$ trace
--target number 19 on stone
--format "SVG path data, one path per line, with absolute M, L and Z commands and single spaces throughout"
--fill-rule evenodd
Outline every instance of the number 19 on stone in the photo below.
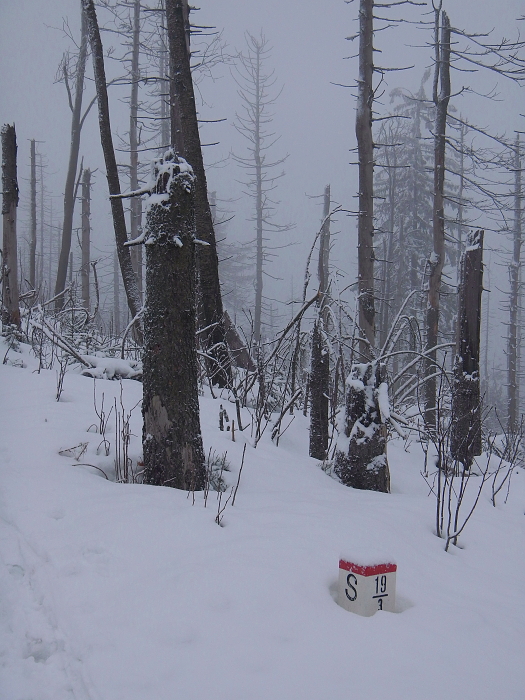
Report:
M 395 611 L 396 563 L 385 563 L 373 565 L 365 565 L 341 559 L 339 563 L 339 574 L 338 603 L 347 610 L 363 616 L 371 616 L 378 610 Z

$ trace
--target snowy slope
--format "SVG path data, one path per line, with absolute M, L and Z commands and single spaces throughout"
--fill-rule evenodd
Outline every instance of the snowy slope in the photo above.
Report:
M 236 504 L 226 508 L 221 528 L 216 524 L 217 502 L 213 492 L 204 508 L 202 493 L 195 497 L 167 488 L 113 483 L 92 467 L 79 466 L 57 452 L 83 442 L 90 443 L 81 460 L 111 471 L 112 458 L 95 454 L 101 436 L 87 430 L 97 420 L 93 402 L 93 380 L 68 371 L 61 401 L 57 403 L 55 371 L 32 372 L 36 364 L 24 350 L 25 368 L 0 365 L 0 471 L 0 698 L 7 700 L 258 700 L 366 700 L 523 700 L 525 696 L 525 629 L 524 578 L 525 472 L 514 473 L 508 504 L 493 508 L 486 491 L 460 542 L 462 547 L 445 554 L 443 541 L 433 535 L 434 502 L 420 473 L 421 457 L 415 446 L 408 454 L 399 440 L 390 444 L 392 495 L 353 491 L 330 479 L 307 454 L 307 422 L 299 415 L 276 448 L 266 434 L 256 450 L 248 445 Z M 341 552 L 384 551 L 397 561 L 397 611 L 363 618 L 341 609 L 334 601 Z M 226 453 L 232 469 L 225 477 L 235 485 L 248 430 L 233 442 L 217 429 L 220 399 L 203 398 L 201 404 L 205 448 Z M 120 383 L 97 379 L 98 402 L 103 392 L 107 408 L 120 393 Z M 141 398 L 141 384 L 124 381 L 124 402 L 129 409 Z M 133 433 L 140 436 L 140 408 L 132 416 Z M 140 437 L 132 443 L 133 456 L 140 455 Z M 113 415 L 107 437 L 113 444 Z

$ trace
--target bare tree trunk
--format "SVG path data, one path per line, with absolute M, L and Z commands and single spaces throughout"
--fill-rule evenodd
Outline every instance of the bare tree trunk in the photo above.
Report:
M 99 114 L 99 123 L 101 142 L 106 168 L 106 173 L 110 195 L 118 195 L 121 191 L 118 171 L 112 137 L 104 62 L 103 51 L 95 8 L 93 0 L 82 0 L 87 23 L 92 55 Z M 126 244 L 128 240 L 126 228 L 126 223 L 122 199 L 115 197 L 110 198 L 118 258 L 129 309 L 132 317 L 136 317 L 142 306 L 141 298 L 131 260 L 130 250 Z M 137 341 L 142 342 L 142 331 L 140 326 L 137 322 L 134 327 Z
M 36 189 L 36 145 L 33 138 L 30 143 L 30 231 L 29 254 L 29 282 L 32 289 L 36 289 L 36 254 L 37 242 Z
M 74 102 L 70 105 L 72 113 L 70 152 L 64 194 L 64 207 L 61 246 L 55 288 L 55 296 L 65 289 L 71 244 L 75 198 L 75 184 L 77 172 L 80 143 L 80 137 L 82 125 L 82 103 L 86 62 L 87 58 L 87 27 L 84 13 L 81 8 L 81 34 L 80 47 L 75 74 L 75 87 Z M 60 310 L 64 303 L 64 296 L 62 295 L 55 301 L 55 307 Z M 64 66 L 64 74 L 67 86 L 67 66 Z
M 138 170 L 139 161 L 138 154 L 139 138 L 137 121 L 138 109 L 138 92 L 140 75 L 139 66 L 140 36 L 140 0 L 134 0 L 133 32 L 131 71 L 130 121 L 129 139 L 130 143 L 130 190 L 135 191 L 139 189 Z M 142 216 L 142 201 L 140 197 L 133 197 L 130 201 L 130 231 L 132 240 L 140 235 Z M 142 299 L 142 245 L 137 245 L 132 247 L 132 262 L 137 281 L 137 285 L 139 293 Z
M 84 169 L 82 185 L 82 229 L 81 248 L 82 256 L 81 269 L 82 291 L 82 300 L 83 306 L 89 313 L 90 307 L 90 239 L 91 235 L 90 220 L 91 188 L 91 173 L 90 169 Z
M 44 217 L 45 213 L 44 202 L 44 185 L 43 168 L 42 157 L 40 154 L 40 161 L 39 165 L 40 171 L 40 239 L 39 254 L 38 277 L 38 285 L 41 289 L 44 284 Z
M 508 368 L 507 390 L 508 394 L 508 431 L 513 433 L 517 430 L 519 416 L 518 377 L 518 351 L 519 345 L 518 314 L 519 306 L 521 250 L 522 242 L 521 203 L 521 153 L 519 133 L 516 137 L 514 153 L 514 172 L 515 182 L 514 205 L 514 225 L 513 258 L 509 267 L 510 285 L 509 308 L 509 330 L 507 356 Z
M 386 373 L 384 364 L 374 360 L 375 328 L 373 221 L 373 140 L 372 136 L 373 70 L 373 0 L 360 0 L 359 21 L 360 28 L 358 98 L 356 120 L 356 132 L 358 147 L 359 173 L 358 258 L 358 298 L 361 363 L 354 363 L 351 369 L 346 400 L 345 417 L 345 435 L 348 439 L 348 451 L 337 450 L 334 470 L 344 484 L 355 488 L 388 492 L 390 487 L 390 481 L 386 450 L 387 434 L 379 398 L 387 396 Z
M 206 338 L 212 355 L 219 365 L 219 372 L 215 364 L 211 365 L 213 382 L 222 387 L 227 385 L 231 378 L 231 369 L 226 346 L 222 299 L 218 271 L 218 258 L 212 217 L 208 200 L 206 178 L 201 147 L 192 77 L 190 67 L 188 0 L 166 0 L 166 13 L 170 59 L 170 85 L 173 145 L 178 151 L 192 166 L 196 177 L 195 190 L 195 214 L 197 238 L 208 245 L 199 246 L 197 255 L 202 313 L 204 327 L 210 327 Z
M 434 141 L 434 177 L 433 210 L 433 251 L 428 262 L 429 277 L 428 282 L 427 326 L 426 350 L 427 356 L 425 374 L 426 378 L 425 385 L 425 425 L 434 430 L 436 423 L 437 378 L 432 376 L 435 372 L 437 356 L 434 348 L 438 342 L 438 332 L 441 280 L 445 257 L 445 225 L 444 202 L 446 127 L 448 108 L 451 92 L 450 71 L 451 37 L 450 22 L 446 13 L 441 11 L 440 6 L 435 11 L 435 67 L 433 93 L 433 99 L 436 109 Z
M 359 324 L 362 340 L 360 349 L 363 360 L 372 359 L 375 336 L 374 271 L 374 260 L 373 237 L 374 232 L 373 209 L 373 168 L 374 164 L 372 122 L 373 84 L 373 0 L 360 0 L 359 19 L 360 34 L 358 96 L 355 128 L 358 146 L 359 176 L 358 253 L 358 296 Z
M 329 403 L 330 357 L 329 349 L 326 339 L 326 335 L 328 318 L 327 297 L 329 286 L 330 206 L 330 185 L 326 185 L 324 194 L 323 223 L 321 231 L 319 246 L 318 276 L 319 284 L 319 301 L 317 307 L 317 316 L 313 331 L 311 356 L 310 387 L 311 398 L 310 421 L 309 452 L 310 456 L 320 460 L 326 459 L 327 455 L 329 436 Z
M 255 70 L 254 97 L 255 101 L 254 110 L 253 152 L 255 165 L 256 233 L 256 269 L 255 292 L 254 325 L 254 340 L 258 347 L 261 341 L 261 332 L 263 277 L 263 195 L 261 149 L 261 127 L 260 118 L 261 114 L 260 97 L 260 68 L 261 62 L 260 53 L 261 49 L 258 42 L 255 47 Z
M 2 280 L 3 286 L 2 321 L 3 325 L 13 325 L 20 327 L 19 293 L 18 284 L 17 229 L 17 210 L 19 199 L 19 193 L 17 177 L 17 150 L 16 133 L 14 125 L 5 124 L 1 130 L 2 152 L 2 183 L 3 245 L 2 249 L 3 259 Z
M 159 160 L 156 165 L 157 183 L 153 194 L 157 196 L 165 193 L 164 203 L 151 204 L 146 219 L 148 245 L 146 249 L 146 304 L 144 317 L 143 416 L 144 479 L 146 483 L 193 490 L 203 489 L 205 481 L 204 455 L 200 427 L 195 336 L 195 261 L 194 176 L 187 163 L 171 154 L 169 159 Z
M 461 259 L 461 280 L 459 290 L 459 299 L 456 352 L 454 367 L 454 379 L 452 396 L 451 453 L 453 457 L 462 463 L 465 469 L 469 469 L 472 463 L 473 457 L 482 453 L 481 416 L 480 367 L 481 302 L 483 285 L 483 231 L 479 230 L 469 235 L 468 246 Z
M 113 303 L 114 331 L 115 336 L 119 336 L 121 331 L 120 295 L 120 289 L 119 270 L 118 257 L 115 250 L 113 261 Z

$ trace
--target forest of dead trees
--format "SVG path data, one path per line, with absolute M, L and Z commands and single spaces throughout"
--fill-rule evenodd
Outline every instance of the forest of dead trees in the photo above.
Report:
M 469 473 L 475 459 L 499 434 L 502 454 L 515 454 L 521 431 L 525 394 L 520 394 L 522 315 L 522 133 L 493 133 L 466 111 L 462 102 L 471 70 L 520 86 L 525 78 L 525 46 L 522 41 L 470 33 L 454 25 L 453 7 L 442 3 L 354 1 L 348 8 L 349 22 L 357 19 L 357 31 L 350 38 L 358 56 L 358 74 L 349 77 L 355 96 L 355 151 L 351 167 L 358 173 L 357 210 L 333 202 L 330 184 L 318 183 L 322 213 L 310 232 L 310 251 L 302 263 L 303 281 L 292 299 L 275 300 L 266 290 L 283 232 L 294 228 L 279 215 L 279 190 L 287 156 L 273 128 L 273 113 L 279 109 L 280 86 L 267 36 L 247 31 L 245 45 L 239 51 L 226 50 L 217 31 L 199 25 L 186 0 L 80 1 L 80 31 L 57 70 L 72 120 L 62 202 L 50 195 L 47 173 L 51 165 L 38 124 L 23 160 L 13 125 L 2 129 L 3 240 L 2 249 L 2 333 L 13 347 L 20 341 L 31 343 L 42 368 L 78 366 L 94 377 L 107 357 L 122 360 L 116 376 L 143 380 L 144 464 L 131 469 L 128 478 L 190 490 L 206 488 L 206 468 L 199 421 L 198 393 L 205 390 L 231 404 L 232 431 L 249 431 L 254 447 L 267 431 L 276 445 L 297 412 L 310 419 L 309 454 L 349 487 L 389 492 L 388 442 L 391 435 L 420 439 L 444 476 Z M 230 241 L 228 226 L 235 205 L 208 189 L 195 81 L 225 60 L 238 87 L 237 131 L 243 138 L 244 150 L 233 155 L 251 211 L 251 242 Z M 421 66 L 418 90 L 403 88 L 403 66 L 378 66 L 379 28 L 394 32 L 401 21 L 416 23 L 427 33 L 428 67 Z M 357 278 L 334 276 L 331 260 L 334 221 L 357 230 Z M 111 254 L 101 254 L 92 225 L 92 189 L 104 190 L 115 234 Z M 82 129 L 97 110 L 105 172 L 99 171 L 82 150 Z M 506 271 L 504 307 L 491 310 L 486 242 L 490 236 L 490 260 Z M 112 89 L 127 92 L 128 124 L 111 123 Z M 118 77 L 109 77 L 104 37 L 109 28 L 118 47 Z M 500 365 L 489 362 L 489 340 L 502 336 Z M 399 84 L 384 99 L 386 73 Z M 240 407 L 250 408 L 251 424 L 242 424 Z

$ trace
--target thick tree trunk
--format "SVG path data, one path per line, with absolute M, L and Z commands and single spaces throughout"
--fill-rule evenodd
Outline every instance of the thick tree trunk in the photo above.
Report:
M 36 201 L 36 146 L 35 141 L 33 138 L 30 143 L 30 230 L 29 253 L 29 283 L 32 289 L 36 289 L 36 260 L 37 238 L 37 219 L 36 212 L 37 208 Z
M 360 34 L 358 96 L 355 127 L 358 147 L 359 177 L 358 252 L 358 296 L 359 324 L 362 340 L 360 349 L 363 360 L 372 359 L 375 336 L 374 269 L 374 260 L 373 237 L 374 232 L 373 209 L 373 168 L 374 164 L 372 122 L 373 84 L 373 0 L 360 0 L 359 19 Z
M 309 452 L 310 456 L 320 460 L 326 459 L 329 439 L 329 412 L 330 354 L 325 334 L 328 319 L 327 296 L 329 285 L 330 209 L 330 186 L 326 185 L 324 196 L 323 223 L 321 231 L 319 246 L 318 274 L 319 286 L 319 301 L 317 307 L 317 317 L 314 327 L 312 338 L 310 379 L 310 391 L 311 397 L 310 420 Z
M 144 318 L 143 405 L 144 426 L 143 431 L 144 465 L 144 479 L 146 483 L 192 490 L 204 488 L 205 479 L 204 456 L 200 428 L 195 337 L 195 262 L 194 175 L 186 162 L 171 153 L 167 160 L 159 159 L 156 164 L 156 186 L 153 195 L 157 200 L 150 204 L 146 218 L 146 301 Z
M 3 288 L 2 321 L 3 325 L 11 325 L 20 326 L 20 317 L 18 279 L 17 232 L 17 211 L 19 196 L 17 177 L 17 149 L 16 134 L 14 125 L 5 124 L 1 130 L 2 152 L 2 212 L 3 216 L 2 279 Z
M 481 402 L 479 364 L 480 358 L 481 307 L 483 271 L 483 231 L 479 230 L 469 235 L 468 246 L 461 259 L 461 279 L 459 289 L 459 300 L 456 351 L 452 400 L 451 443 L 451 453 L 454 458 L 461 462 L 466 469 L 470 468 L 474 456 L 482 454 L 481 437 Z
M 103 51 L 95 8 L 93 0 L 81 0 L 85 11 L 92 54 L 98 105 L 101 143 L 104 156 L 108 184 L 110 195 L 118 195 L 121 191 L 118 171 L 112 137 L 104 62 Z M 110 198 L 117 253 L 129 309 L 132 317 L 136 317 L 142 306 L 141 298 L 132 264 L 129 247 L 125 245 L 128 241 L 125 217 L 122 199 L 114 197 Z M 140 343 L 142 339 L 142 331 L 140 325 L 135 323 L 136 338 Z
M 65 289 L 71 243 L 75 202 L 75 184 L 77 172 L 80 143 L 80 137 L 82 125 L 82 102 L 84 87 L 84 81 L 88 41 L 85 14 L 81 9 L 81 37 L 79 53 L 75 73 L 75 92 L 72 110 L 70 153 L 64 193 L 64 204 L 62 234 L 61 246 L 55 288 L 55 296 Z M 55 307 L 60 310 L 64 303 L 64 296 L 60 295 L 55 302 Z
M 514 225 L 513 258 L 509 267 L 510 285 L 509 308 L 509 329 L 507 355 L 508 369 L 507 387 L 508 397 L 508 431 L 514 434 L 518 427 L 519 409 L 518 353 L 519 349 L 519 332 L 518 315 L 520 303 L 520 273 L 522 240 L 521 205 L 522 190 L 521 177 L 521 151 L 519 134 L 517 135 L 515 146 L 514 169 L 515 184 L 514 205 Z
M 129 137 L 130 145 L 130 190 L 135 191 L 139 189 L 138 169 L 139 163 L 138 152 L 139 140 L 137 120 L 138 112 L 138 93 L 140 74 L 139 66 L 140 46 L 140 0 L 134 0 L 132 56 L 131 67 L 130 123 Z M 130 231 L 132 240 L 140 235 L 142 216 L 142 201 L 140 197 L 133 197 L 130 201 Z M 142 246 L 138 245 L 132 247 L 132 263 L 136 278 L 139 293 L 142 299 L 142 279 L 143 275 Z
M 445 258 L 445 225 L 444 202 L 446 127 L 448 108 L 451 92 L 450 72 L 451 38 L 450 22 L 446 13 L 435 9 L 435 66 L 433 98 L 436 109 L 434 140 L 434 182 L 433 205 L 433 251 L 428 262 L 429 277 L 428 282 L 427 325 L 426 349 L 428 358 L 425 364 L 425 410 L 425 423 L 428 429 L 435 429 L 436 419 L 437 379 L 431 376 L 435 373 L 437 356 L 434 348 L 438 342 L 438 333 L 441 279 Z
M 187 0 L 166 0 L 166 13 L 170 59 L 170 95 L 172 95 L 172 139 L 174 147 L 192 165 L 196 179 L 195 186 L 195 214 L 197 238 L 207 244 L 199 246 L 197 255 L 203 327 L 211 327 L 207 333 L 206 341 L 219 367 L 214 362 L 210 367 L 214 383 L 225 387 L 231 379 L 231 369 L 225 341 L 225 332 L 222 301 L 218 270 L 218 260 L 215 236 L 211 212 L 208 200 L 206 178 L 201 147 L 192 77 L 190 67 L 188 5 Z
M 82 184 L 82 218 L 81 222 L 82 226 L 81 251 L 82 255 L 81 270 L 82 294 L 82 300 L 83 306 L 89 313 L 90 307 L 90 239 L 91 235 L 90 222 L 91 182 L 91 171 L 84 168 Z

